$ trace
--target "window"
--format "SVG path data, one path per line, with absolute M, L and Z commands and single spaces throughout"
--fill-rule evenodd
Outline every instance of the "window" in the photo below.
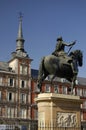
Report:
M 20 65 L 20 74 L 22 74 L 22 65 Z
M 81 112 L 81 122 L 83 119 L 83 112 Z
M 0 77 L 0 85 L 2 85 L 2 77 Z
M 83 89 L 83 96 L 86 97 L 86 89 Z
M 20 81 L 20 87 L 22 88 L 26 88 L 26 85 L 27 81 L 21 80 Z
M 12 93 L 9 93 L 9 101 L 12 100 Z
M 82 107 L 85 108 L 86 108 L 86 101 L 84 101 Z
M 8 107 L 7 110 L 7 117 L 10 118 L 14 118 L 14 108 L 12 108 Z
M 10 92 L 8 92 L 8 101 L 12 101 L 13 103 L 14 99 L 14 93 Z
M 23 74 L 27 75 L 27 69 L 28 71 L 27 67 L 28 66 L 23 66 Z
M 57 93 L 58 93 L 58 86 L 55 85 L 54 88 L 54 92 Z
M 81 88 L 77 88 L 77 94 L 78 96 L 82 96 L 82 89 Z
M 66 86 L 62 86 L 62 92 L 63 94 L 67 94 L 67 87 Z
M 21 87 L 24 88 L 24 81 L 22 81 Z
M 26 103 L 26 94 L 21 93 L 20 96 L 20 102 L 22 103 Z
M 8 81 L 8 86 L 14 86 L 14 79 L 13 78 L 9 78 Z
M 50 86 L 48 85 L 46 85 L 46 92 L 50 92 Z
M 1 106 L 0 109 L 0 116 L 2 116 Z
M 13 86 L 13 79 L 10 79 L 10 86 Z
M 15 117 L 17 117 L 17 106 L 15 109 Z
M 0 101 L 1 99 L 1 90 L 0 92 Z
M 26 109 L 21 109 L 20 112 L 20 117 L 22 118 L 26 118 Z
M 27 66 L 23 65 L 20 65 L 20 74 L 22 74 L 27 75 L 28 71 L 28 70 Z

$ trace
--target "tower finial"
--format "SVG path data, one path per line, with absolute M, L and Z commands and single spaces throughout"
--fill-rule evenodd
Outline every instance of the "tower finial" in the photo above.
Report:
M 24 42 L 25 40 L 23 38 L 22 25 L 22 18 L 23 16 L 21 12 L 19 14 L 19 26 L 18 33 L 16 41 L 17 43 L 16 50 L 24 50 Z
M 22 21 L 23 16 L 22 12 L 19 12 L 19 20 Z
M 22 39 L 23 39 L 23 35 L 22 28 L 22 20 L 23 16 L 21 12 L 19 12 L 19 18 L 18 16 L 19 20 L 19 28 L 18 33 L 17 40 L 21 38 Z

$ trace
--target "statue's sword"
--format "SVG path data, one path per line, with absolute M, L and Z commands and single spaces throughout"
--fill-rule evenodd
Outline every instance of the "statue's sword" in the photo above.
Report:
M 67 53 L 68 54 L 69 53 L 73 46 L 72 44 Z M 74 42 L 76 43 L 76 39 Z
M 72 48 L 74 46 L 72 45 L 69 49 L 67 53 L 68 54 Z

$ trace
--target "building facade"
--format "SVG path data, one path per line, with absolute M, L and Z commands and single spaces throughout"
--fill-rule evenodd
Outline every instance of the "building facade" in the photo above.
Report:
M 32 58 L 31 60 L 27 53 L 24 49 L 24 41 L 25 41 L 23 37 L 22 28 L 22 19 L 20 18 L 19 24 L 18 35 L 16 41 L 16 51 L 14 52 L 12 52 L 12 58 L 7 62 L 0 62 L 0 116 L 1 116 L 0 120 L 0 124 L 5 124 L 14 125 L 17 127 L 25 128 L 26 129 L 30 127 L 31 119 L 31 64 Z

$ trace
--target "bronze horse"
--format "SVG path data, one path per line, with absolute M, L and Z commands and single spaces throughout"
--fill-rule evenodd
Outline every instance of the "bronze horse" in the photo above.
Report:
M 41 91 L 42 83 L 47 76 L 49 75 L 53 75 L 52 81 L 55 78 L 53 77 L 57 77 L 64 78 L 71 82 L 71 94 L 73 91 L 73 89 L 75 85 L 76 77 L 77 79 L 78 70 L 78 66 L 82 66 L 83 62 L 83 55 L 81 51 L 80 50 L 76 50 L 71 52 L 70 52 L 69 56 L 65 55 L 67 56 L 62 55 L 64 56 L 59 56 L 57 57 L 53 55 L 50 55 L 43 57 L 39 66 L 38 81 L 38 85 L 37 85 L 39 90 Z M 72 67 L 74 67 L 76 71 L 76 73 L 74 73 Z

